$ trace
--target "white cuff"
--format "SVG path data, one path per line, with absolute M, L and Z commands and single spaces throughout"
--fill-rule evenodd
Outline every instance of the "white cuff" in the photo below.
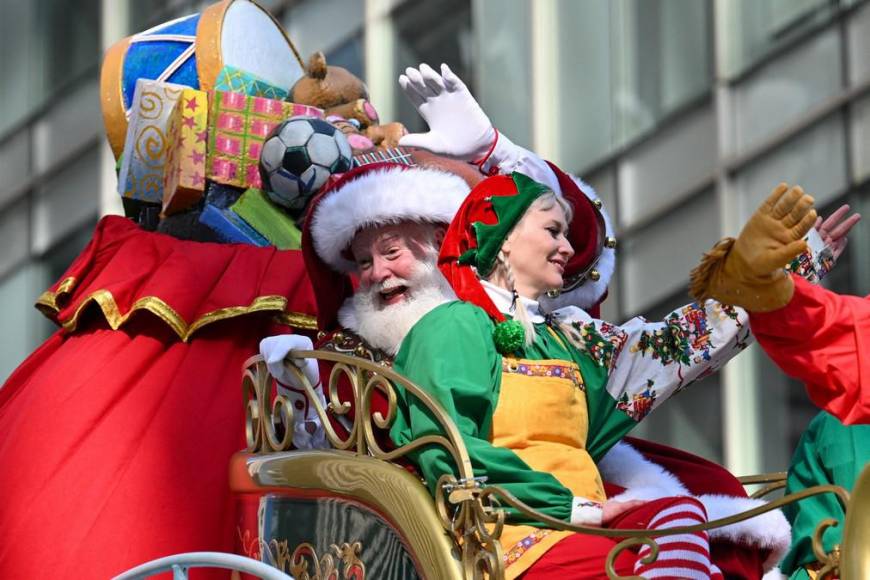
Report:
M 481 167 L 481 171 L 488 176 L 494 173 L 506 175 L 515 171 L 523 174 L 545 185 L 557 194 L 562 194 L 557 177 L 548 164 L 534 153 L 513 143 L 503 133 L 499 133 L 495 147 L 490 155 Z
M 580 525 L 591 525 L 600 526 L 602 522 L 603 512 L 603 504 L 599 502 L 582 497 L 574 497 L 572 500 L 570 522 L 571 524 Z

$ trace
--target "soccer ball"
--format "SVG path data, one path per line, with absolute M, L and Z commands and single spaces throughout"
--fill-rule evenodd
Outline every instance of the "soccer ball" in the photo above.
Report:
M 276 126 L 263 142 L 259 165 L 263 187 L 271 200 L 296 214 L 301 214 L 314 193 L 324 185 L 330 175 L 347 171 L 352 167 L 351 147 L 343 133 L 328 122 L 312 117 L 298 116 L 282 122 Z

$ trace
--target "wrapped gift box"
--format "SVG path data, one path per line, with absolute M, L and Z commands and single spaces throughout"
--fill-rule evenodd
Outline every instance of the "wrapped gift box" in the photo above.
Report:
M 322 109 L 261 97 L 254 97 L 234 92 L 215 91 L 210 108 L 206 177 L 217 182 L 244 188 L 262 188 L 258 165 L 261 147 L 265 138 L 278 123 L 291 117 L 301 115 L 323 117 Z
M 283 250 L 292 249 L 299 249 L 301 245 L 301 233 L 294 221 L 287 213 L 270 201 L 263 191 L 251 188 L 247 190 L 231 208 L 234 213 L 241 217 L 244 221 L 276 247 Z
M 225 65 L 219 74 L 215 84 L 215 90 L 219 91 L 241 93 L 250 96 L 262 97 L 282 101 L 286 99 L 289 91 L 273 85 L 253 74 L 231 66 Z
M 244 243 L 262 247 L 270 246 L 268 240 L 253 229 L 231 210 L 219 208 L 210 204 L 206 204 L 199 218 L 200 223 L 210 228 L 225 243 Z
M 177 103 L 186 87 L 169 83 L 140 79 L 136 83 L 132 106 L 129 110 L 129 121 L 118 180 L 119 193 L 124 197 L 159 204 L 163 202 L 163 180 L 166 162 L 171 146 L 168 136 L 169 124 Z
M 189 208 L 202 198 L 205 186 L 206 144 L 208 133 L 208 106 L 206 92 L 187 88 L 182 91 L 171 116 L 167 132 L 168 144 L 168 151 L 163 180 L 163 215 L 170 215 Z

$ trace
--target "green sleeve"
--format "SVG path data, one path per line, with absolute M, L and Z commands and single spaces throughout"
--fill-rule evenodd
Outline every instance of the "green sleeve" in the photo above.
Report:
M 572 360 L 578 364 L 585 384 L 589 426 L 586 448 L 596 463 L 621 439 L 637 426 L 637 422 L 630 417 L 617 403 L 606 389 L 609 377 L 607 365 L 600 358 L 594 358 L 587 352 L 575 348 L 561 329 L 553 329 L 561 339 L 556 343 L 548 342 L 548 358 L 560 358 Z M 604 338 L 597 336 L 598 344 L 603 347 L 610 344 Z
M 786 493 L 792 493 L 817 485 L 830 484 L 839 485 L 851 491 L 861 469 L 870 459 L 870 425 L 845 426 L 830 414 L 821 411 L 813 420 L 799 442 L 788 471 Z M 827 552 L 842 540 L 843 509 L 838 499 L 832 494 L 822 494 L 783 507 L 783 511 L 792 525 L 792 545 L 781 565 L 781 570 L 786 574 L 791 574 L 802 566 L 816 560 L 812 550 L 812 536 L 817 525 L 823 518 L 836 518 L 842 525 L 827 528 L 823 534 L 823 547 Z
M 467 303 L 453 302 L 438 307 L 423 317 L 405 338 L 395 361 L 394 368 L 431 395 L 454 421 L 460 431 L 470 457 L 475 477 L 485 477 L 487 485 L 499 485 L 532 507 L 555 518 L 570 520 L 572 493 L 550 474 L 534 471 L 511 450 L 492 445 L 488 439 L 501 376 L 500 358 L 495 350 L 491 335 L 493 325 L 483 310 Z M 443 434 L 431 413 L 417 399 L 397 387 L 399 402 L 397 415 L 390 432 L 396 445 L 403 445 L 424 435 Z M 446 472 L 458 476 L 451 455 L 440 446 L 429 445 L 411 454 L 411 459 L 418 465 L 433 495 L 438 478 Z M 533 523 L 514 510 L 508 509 L 508 520 L 512 523 Z
M 578 353 L 577 360 L 586 384 L 586 392 L 589 426 L 586 447 L 593 460 L 597 463 L 621 439 L 637 426 L 637 422 L 618 407 L 617 403 L 606 389 L 608 377 L 607 369 L 597 364 L 585 353 Z

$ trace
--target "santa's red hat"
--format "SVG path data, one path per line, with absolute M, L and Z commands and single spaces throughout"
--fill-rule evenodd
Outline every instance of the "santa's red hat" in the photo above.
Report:
M 303 230 L 302 247 L 307 269 L 318 301 L 318 323 L 321 329 L 328 330 L 337 327 L 337 311 L 353 291 L 349 274 L 355 270 L 355 265 L 348 255 L 350 245 L 356 233 L 367 227 L 410 221 L 421 223 L 449 224 L 470 189 L 466 181 L 455 174 L 437 169 L 391 163 L 375 163 L 356 168 L 348 172 L 318 195 L 311 201 Z

